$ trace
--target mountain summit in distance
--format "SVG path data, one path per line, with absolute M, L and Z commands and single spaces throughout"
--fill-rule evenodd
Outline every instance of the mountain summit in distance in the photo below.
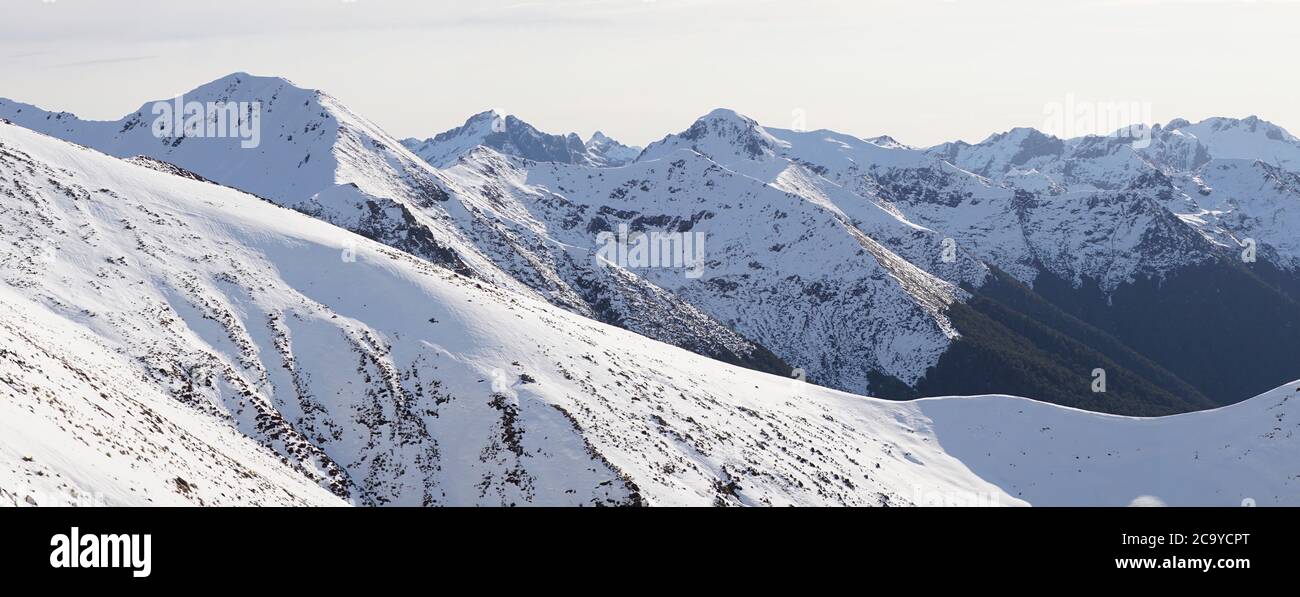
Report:
M 534 161 L 567 163 L 592 166 L 618 166 L 629 162 L 639 154 L 639 148 L 628 147 L 598 132 L 585 142 L 574 133 L 555 135 L 543 133 L 515 116 L 501 113 L 496 110 L 488 110 L 472 116 L 461 126 L 424 140 L 406 139 L 402 141 L 403 145 L 436 167 L 449 167 L 472 148 L 481 146 Z

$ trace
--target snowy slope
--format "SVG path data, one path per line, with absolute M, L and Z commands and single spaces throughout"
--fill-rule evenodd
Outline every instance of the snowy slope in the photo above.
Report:
M 955 284 L 968 283 L 979 286 L 988 270 L 967 252 L 954 251 L 953 259 L 944 259 L 943 236 L 906 220 L 890 207 L 859 197 L 800 164 L 769 158 L 761 161 L 724 159 L 734 153 L 748 155 L 748 148 L 768 148 L 769 138 L 755 123 L 727 110 L 719 110 L 697 123 L 686 135 L 692 143 L 652 144 L 632 165 L 606 170 L 556 162 L 534 162 L 480 148 L 444 171 L 457 197 L 481 197 L 476 203 L 493 219 L 547 240 L 533 244 L 557 244 L 591 262 L 602 235 L 625 229 L 635 232 L 704 235 L 706 265 L 695 278 L 675 268 L 635 268 L 630 272 L 757 342 L 822 385 L 864 392 L 872 373 L 883 373 L 910 383 L 926 373 L 957 335 L 944 315 L 946 307 L 963 296 Z M 861 141 L 862 150 L 889 153 L 891 150 Z M 771 149 L 753 149 L 760 156 Z
M 487 371 L 465 366 L 455 383 L 435 373 L 449 357 L 432 336 L 396 342 L 412 329 L 435 328 L 453 307 L 475 298 L 445 296 L 438 300 L 416 289 L 447 272 L 327 224 L 219 186 L 161 173 L 4 126 L 5 202 L 0 224 L 16 243 L 5 254 L 5 280 L 26 296 L 95 333 L 128 358 L 147 382 L 190 408 L 221 421 L 282 457 L 302 475 L 341 496 L 366 504 L 501 503 L 591 503 L 628 500 L 626 487 L 599 485 L 615 476 L 595 464 L 571 465 L 572 472 L 551 479 L 556 485 L 571 480 L 581 489 L 527 486 L 499 429 L 510 407 L 490 404 Z M 565 458 L 593 462 L 581 449 L 557 439 L 556 454 L 535 454 L 539 468 Z M 449 434 L 482 438 L 458 442 L 459 449 L 443 448 L 431 431 L 446 426 Z M 454 403 L 458 393 L 471 388 L 486 399 L 469 404 Z M 385 322 L 379 330 L 354 318 L 363 315 Z M 471 330 L 452 332 L 453 343 L 474 337 Z M 477 284 L 457 277 L 460 286 Z
M 620 231 L 702 234 L 706 264 L 694 277 L 676 268 L 635 268 L 631 271 L 774 352 L 793 367 L 803 368 L 811 379 L 827 386 L 865 390 L 870 371 L 879 371 L 912 382 L 932 364 L 956 335 L 943 311 L 963 294 L 951 284 L 918 268 L 874 238 L 905 239 L 920 257 L 931 253 L 938 262 L 941 240 L 876 208 L 871 230 L 878 232 L 889 224 L 888 235 L 868 235 L 814 189 L 803 196 L 726 169 L 698 153 L 685 150 L 654 160 L 641 160 L 626 167 L 593 171 L 568 164 L 526 162 L 485 151 L 476 152 L 446 172 L 463 194 L 497 198 L 496 219 L 530 223 L 556 242 L 586 253 L 586 262 L 593 261 L 603 233 Z M 983 274 L 977 264 L 966 262 L 975 277 Z
M 138 366 L 75 323 L 36 304 L 7 286 L 0 286 L 0 376 L 0 506 L 241 505 L 343 505 L 347 504 L 237 431 L 174 400 L 167 392 L 143 379 Z
M 1159 418 L 1143 419 L 1089 413 L 1019 398 L 988 396 L 964 399 L 923 399 L 914 405 L 933 422 L 933 430 L 945 451 L 961 459 L 971 470 L 1015 497 L 1036 505 L 1075 505 L 1128 506 L 1138 497 L 1151 497 L 1169 506 L 1239 506 L 1249 499 L 1262 506 L 1296 504 L 1300 497 L 1300 467 L 1287 462 L 1300 434 L 1300 383 L 1292 383 L 1250 400 L 1220 409 Z
M 329 502 L 328 493 L 305 486 L 304 479 L 360 504 L 738 504 L 1111 503 L 1150 494 L 1177 504 L 1229 504 L 1251 496 L 1261 504 L 1294 503 L 1295 401 L 1295 384 L 1232 409 L 1153 421 L 1108 417 L 1005 397 L 893 403 L 863 398 L 718 363 L 466 278 L 313 219 L 229 189 L 115 159 L 0 123 L 0 226 L 8 241 L 0 255 L 6 315 L 2 329 L 7 409 L 49 394 L 25 388 L 58 386 L 64 409 L 33 402 L 21 425 L 0 440 L 0 485 L 15 496 L 31 467 L 43 466 L 73 480 L 80 492 L 103 492 L 122 503 L 147 502 L 129 491 L 172 502 L 188 498 L 163 491 L 187 486 L 207 503 L 254 500 L 234 483 L 287 487 L 307 503 Z M 174 457 L 181 462 L 142 467 L 126 482 L 58 434 L 30 434 L 42 425 L 94 419 L 101 408 L 144 417 L 129 449 L 144 453 L 184 432 L 200 436 L 259 477 L 247 481 L 205 461 L 201 445 Z M 1093 452 L 1114 446 L 1104 468 L 1078 464 L 1084 437 Z M 1150 477 L 1155 465 L 1170 478 L 1198 478 L 1182 485 Z M 1020 456 L 989 460 L 1013 440 Z M 1076 492 L 1104 473 L 1109 487 Z M 277 467 L 265 452 L 273 451 L 287 463 Z M 148 400 L 154 417 L 134 406 Z
M 1300 174 L 1277 167 L 1261 160 L 1214 159 L 1193 172 L 1180 174 L 1178 180 L 1182 187 L 1197 191 L 1178 196 L 1166 206 L 1181 218 L 1190 223 L 1213 241 L 1233 251 L 1239 251 L 1251 240 L 1255 241 L 1260 257 L 1288 271 L 1300 271 L 1300 235 L 1295 234 L 1300 226 Z
M 461 193 L 448 179 L 373 124 L 321 91 L 302 89 L 283 79 L 235 73 L 186 93 L 185 101 L 260 103 L 262 136 L 256 148 L 244 148 L 238 138 L 155 138 L 151 104 L 116 122 L 91 122 L 0 99 L 0 115 L 19 124 L 120 157 L 145 156 L 165 163 L 154 166 L 170 171 L 169 163 L 197 176 L 249 192 L 501 288 L 533 294 L 563 308 L 713 357 L 770 371 L 790 369 L 763 348 L 638 276 L 601 268 L 587 255 L 556 243 L 530 223 L 500 218 L 499 197 Z M 499 136 L 509 147 L 547 151 L 571 145 L 575 152 L 587 151 L 580 140 L 546 136 L 516 118 L 488 112 L 469 119 L 465 126 L 440 136 L 442 146 L 455 146 L 453 158 Z
M 126 355 L 151 383 L 197 411 L 224 422 L 287 459 L 303 476 L 362 504 L 569 504 L 761 502 L 784 503 L 875 503 L 880 492 L 902 491 L 884 483 L 845 484 L 843 479 L 863 479 L 869 466 L 852 455 L 871 440 L 868 429 L 832 426 L 817 414 L 825 407 L 790 403 L 763 407 L 744 389 L 747 382 L 785 393 L 792 382 L 725 367 L 441 270 L 328 225 L 216 185 L 161 173 L 4 126 L 4 229 L 20 242 L 6 255 L 4 277 L 26 297 L 89 329 Z M 941 486 L 989 489 L 948 458 L 951 478 L 935 480 Z M 778 453 L 755 447 L 777 432 L 788 438 Z M 732 496 L 732 477 L 750 482 L 747 495 Z M 809 471 L 800 461 L 824 457 L 824 471 Z

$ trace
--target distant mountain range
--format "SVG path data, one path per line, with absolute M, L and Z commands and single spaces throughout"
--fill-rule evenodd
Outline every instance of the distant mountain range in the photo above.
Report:
M 597 131 L 586 143 L 575 134 L 553 135 L 540 132 L 536 128 L 512 115 L 504 115 L 494 110 L 472 116 L 464 125 L 425 140 L 405 139 L 402 144 L 424 160 L 438 167 L 452 166 L 465 154 L 476 147 L 488 147 L 503 153 L 536 161 L 564 163 L 598 167 L 611 167 L 624 165 L 635 160 L 642 148 L 626 146 Z

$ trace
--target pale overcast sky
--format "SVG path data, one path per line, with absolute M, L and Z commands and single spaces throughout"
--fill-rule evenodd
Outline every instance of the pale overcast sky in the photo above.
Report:
M 891 135 L 908 144 L 926 145 L 953 139 L 977 140 L 1017 125 L 1043 128 L 1047 106 L 1068 102 L 1120 102 L 1147 106 L 1152 120 L 1258 115 L 1300 134 L 1300 2 L 1289 0 L 244 0 L 0 0 L 0 96 L 98 119 L 116 119 L 150 100 L 169 97 L 234 71 L 283 76 L 305 87 L 324 89 L 399 137 L 428 136 L 460 124 L 469 115 L 491 107 L 515 114 L 548 132 L 604 132 L 637 145 L 683 129 L 714 107 L 729 107 L 775 127 L 828 128 L 860 136 Z

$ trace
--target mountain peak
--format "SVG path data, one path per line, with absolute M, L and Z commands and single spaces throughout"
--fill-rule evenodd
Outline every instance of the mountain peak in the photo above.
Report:
M 1059 141 L 1060 139 L 1054 135 L 1039 130 L 1031 127 L 1014 127 L 1005 132 L 992 134 L 979 144 L 981 145 L 992 144 L 1001 142 L 1014 143 L 1020 143 L 1038 141 L 1052 139 Z
M 624 165 L 636 159 L 642 150 L 640 147 L 630 146 L 623 144 L 600 131 L 596 131 L 584 145 L 593 162 L 600 166 L 615 167 Z
M 182 94 L 184 97 L 227 96 L 262 95 L 261 91 L 275 89 L 290 89 L 305 93 L 324 95 L 319 90 L 303 88 L 299 86 L 292 81 L 283 77 L 254 75 L 240 70 L 200 85 Z
M 731 109 L 725 108 L 715 108 L 697 120 L 723 120 L 739 122 L 753 125 L 757 125 L 756 121 Z
M 407 148 L 436 167 L 450 167 L 475 147 L 488 147 L 501 153 L 539 162 L 554 162 L 603 167 L 621 165 L 633 159 L 640 152 L 639 148 L 628 147 L 598 132 L 586 143 L 577 133 L 557 134 L 546 133 L 519 118 L 495 109 L 474 114 L 461 126 L 439 134 L 429 139 L 407 139 L 402 142 Z
M 1281 127 L 1252 114 L 1244 118 L 1212 117 L 1193 124 L 1182 118 L 1171 122 L 1166 129 L 1192 135 L 1206 147 L 1213 158 L 1224 159 L 1259 159 L 1293 171 L 1300 170 L 1300 139 Z
M 518 119 L 508 113 L 495 108 L 492 108 L 475 114 L 469 117 L 465 122 L 466 124 L 504 120 L 508 118 L 513 118 Z
M 728 108 L 716 108 L 696 120 L 691 128 L 683 134 L 690 133 L 691 129 L 704 128 L 711 129 L 715 131 L 722 130 L 743 131 L 747 130 L 767 135 L 767 131 L 754 119 Z
M 699 118 L 685 131 L 669 136 L 649 146 L 638 159 L 658 159 L 679 149 L 685 148 L 727 163 L 731 157 L 763 161 L 777 154 L 777 148 L 789 145 L 773 136 L 753 119 L 726 108 L 717 108 Z
M 1261 133 L 1271 139 L 1295 142 L 1296 138 L 1280 126 L 1254 115 L 1243 118 L 1215 117 L 1208 118 L 1194 125 L 1183 125 L 1193 127 L 1208 127 L 1216 131 L 1239 129 L 1251 133 Z
M 237 71 L 211 81 L 209 84 L 234 82 L 269 83 L 284 84 L 301 88 L 292 81 L 284 77 L 272 75 L 257 75 L 249 73 L 245 71 Z
M 890 135 L 879 135 L 881 136 L 863 139 L 872 144 L 891 149 L 912 149 L 911 147 L 898 141 Z

